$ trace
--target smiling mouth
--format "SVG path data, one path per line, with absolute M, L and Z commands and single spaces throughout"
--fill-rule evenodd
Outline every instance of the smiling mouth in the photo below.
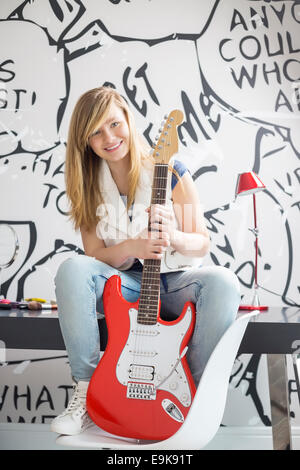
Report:
M 120 147 L 123 142 L 122 139 L 118 144 L 114 145 L 115 146 L 105 148 L 105 151 L 112 152 L 116 150 Z

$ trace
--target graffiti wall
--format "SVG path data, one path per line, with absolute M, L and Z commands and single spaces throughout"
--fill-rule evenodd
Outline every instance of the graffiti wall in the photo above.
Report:
M 2 273 L 2 294 L 13 299 L 35 296 L 55 299 L 53 278 L 60 263 L 68 257 L 83 253 L 79 233 L 75 233 L 67 217 L 68 206 L 64 183 L 64 162 L 68 125 L 75 102 L 84 91 L 105 84 L 115 87 L 126 98 L 134 113 L 139 131 L 149 143 L 153 142 L 164 114 L 175 108 L 183 109 L 185 119 L 179 127 L 180 156 L 190 169 L 200 194 L 212 243 L 211 253 L 205 258 L 205 264 L 220 264 L 230 268 L 238 275 L 244 302 L 251 299 L 254 280 L 254 241 L 252 197 L 234 198 L 238 173 L 254 170 L 267 187 L 257 195 L 257 214 L 259 230 L 258 281 L 261 301 L 267 305 L 292 307 L 300 304 L 299 266 L 300 154 L 299 114 L 300 108 L 300 1 L 220 0 L 164 0 L 3 0 L 0 6 L 0 222 L 7 222 L 14 227 L 20 241 L 19 253 L 14 263 Z M 35 355 L 30 355 L 24 373 L 33 375 L 37 367 L 45 370 L 55 362 L 62 371 L 51 397 L 53 406 L 51 415 L 64 407 L 63 384 L 71 385 L 65 359 L 49 358 L 45 351 L 44 361 L 34 362 Z M 8 362 L 1 386 L 0 415 L 5 422 L 9 413 L 6 403 L 21 403 L 24 399 L 13 398 L 29 392 L 8 377 L 17 365 Z M 246 370 L 255 378 L 263 368 L 259 357 L 240 357 L 239 374 Z M 41 382 L 35 400 L 36 411 L 43 408 L 49 386 Z M 259 400 L 251 401 L 251 409 L 262 423 L 268 425 L 268 419 L 258 412 Z M 55 405 L 52 395 L 59 390 L 61 401 Z M 240 395 L 247 394 L 236 377 Z M 239 418 L 249 422 L 250 412 Z M 13 354 L 11 361 L 19 361 Z

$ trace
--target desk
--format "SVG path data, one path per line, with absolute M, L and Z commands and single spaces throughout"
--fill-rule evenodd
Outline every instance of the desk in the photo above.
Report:
M 292 448 L 288 386 L 286 358 L 287 353 L 293 355 L 293 365 L 298 394 L 300 404 L 300 396 L 299 377 L 296 362 L 296 350 L 299 355 L 300 349 L 300 309 L 296 307 L 272 307 L 267 311 L 263 311 L 248 324 L 244 337 L 239 349 L 238 354 L 246 353 L 267 354 L 267 359 L 272 428 L 273 440 L 273 446 L 275 450 L 287 450 Z
M 249 323 L 239 350 L 238 354 L 267 354 L 273 440 L 274 449 L 291 449 L 290 411 L 287 387 L 286 354 L 295 353 L 296 348 L 300 346 L 300 308 L 272 307 L 267 311 L 262 312 Z M 60 330 L 57 311 L 34 311 L 13 309 L 11 310 L 0 310 L 0 339 L 4 344 L 6 348 L 19 349 L 66 350 Z M 101 333 L 101 350 L 105 349 L 107 338 L 107 332 L 103 316 L 99 316 L 98 322 Z

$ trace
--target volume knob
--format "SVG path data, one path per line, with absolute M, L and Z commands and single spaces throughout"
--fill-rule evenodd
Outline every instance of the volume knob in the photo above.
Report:
M 189 395 L 186 393 L 185 393 L 181 395 L 181 398 L 182 402 L 186 402 L 189 401 Z
M 175 380 L 174 382 L 171 382 L 169 386 L 170 390 L 176 390 L 178 386 L 178 384 Z

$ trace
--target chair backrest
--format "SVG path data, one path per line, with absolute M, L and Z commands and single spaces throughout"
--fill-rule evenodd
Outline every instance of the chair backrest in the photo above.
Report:
M 166 448 L 170 448 L 170 445 L 177 449 L 201 449 L 212 439 L 218 430 L 224 413 L 230 376 L 237 353 L 248 323 L 250 319 L 258 314 L 258 310 L 254 312 L 240 316 L 226 331 L 216 346 L 210 357 L 200 380 L 194 400 L 189 412 L 183 424 L 175 434 L 165 441 Z

